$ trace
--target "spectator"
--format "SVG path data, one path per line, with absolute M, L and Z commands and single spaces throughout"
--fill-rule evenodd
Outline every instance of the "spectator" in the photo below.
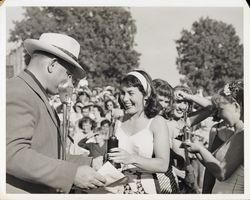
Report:
M 104 135 L 105 135 L 105 139 L 108 139 L 110 135 L 109 131 L 110 131 L 111 122 L 107 119 L 103 119 L 105 120 L 102 120 L 100 126 L 101 124 L 101 129 Z
M 94 119 L 97 125 L 97 127 L 101 127 L 101 121 L 105 119 L 104 112 L 104 111 L 101 106 L 95 104 L 91 107 L 93 108 L 93 113 Z
M 173 98 L 173 89 L 171 85 L 168 82 L 161 79 L 154 79 L 153 81 L 153 85 L 156 91 L 157 97 L 161 106 L 161 109 L 159 113 L 162 116 L 166 119 L 167 119 L 171 118 L 169 117 L 172 106 Z M 165 185 L 166 183 L 168 187 L 166 188 L 168 189 L 167 193 L 177 193 L 181 192 L 179 190 L 178 178 L 176 175 L 172 165 L 174 164 L 173 155 L 172 144 L 172 140 L 170 137 L 170 149 L 171 147 L 170 156 L 170 164 L 169 168 L 165 174 L 166 178 Z
M 90 114 L 91 104 L 85 104 L 85 106 L 83 106 L 81 112 L 82 112 L 82 116 L 85 117 L 90 117 Z
M 78 98 L 77 100 L 82 102 L 83 105 L 85 105 L 89 103 L 91 96 L 91 91 L 89 89 L 85 88 L 86 89 L 81 89 L 78 93 Z
M 173 89 L 171 85 L 168 82 L 161 79 L 154 79 L 153 82 L 153 84 L 156 90 L 158 100 L 162 107 L 162 109 L 160 113 L 165 119 L 169 119 L 170 111 L 172 106 L 173 100 Z
M 213 155 L 205 148 L 197 143 L 196 141 L 192 142 L 184 142 L 190 152 L 194 153 L 197 157 L 216 179 L 216 181 L 212 191 L 212 193 L 244 193 L 244 127 L 243 117 L 244 115 L 243 81 L 239 80 L 231 83 L 225 86 L 223 91 L 221 91 L 219 95 L 213 95 L 212 101 L 216 107 L 218 111 L 218 115 L 230 126 L 234 128 L 234 134 L 221 146 L 217 148 Z
M 109 99 L 107 100 L 106 100 L 104 104 L 105 106 L 106 111 L 105 118 L 109 120 L 110 122 L 113 119 L 120 119 L 124 114 L 122 110 L 115 107 L 116 106 L 113 100 Z
M 89 156 L 95 158 L 100 156 L 104 156 L 104 153 L 105 155 L 107 149 L 107 145 L 106 143 L 105 136 L 101 130 L 100 127 L 96 132 L 92 132 L 86 137 L 79 141 L 78 146 L 82 148 L 87 149 L 89 152 Z M 90 140 L 91 138 L 91 142 L 86 142 Z
M 76 125 L 77 121 L 81 118 L 82 118 L 82 108 L 84 107 L 81 101 L 77 101 L 73 106 L 73 108 L 72 106 L 73 110 L 71 110 L 70 115 L 70 121 L 74 123 L 72 124 Z

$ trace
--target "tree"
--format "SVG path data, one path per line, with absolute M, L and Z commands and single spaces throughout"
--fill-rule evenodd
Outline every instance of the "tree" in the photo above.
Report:
M 197 21 L 193 23 L 191 31 L 185 30 L 181 31 L 181 38 L 176 41 L 178 56 L 176 62 L 178 67 L 179 73 L 185 76 L 181 79 L 181 83 L 185 83 L 195 91 L 201 87 L 203 88 L 205 93 L 209 95 L 214 93 L 226 83 L 232 80 L 238 79 L 243 77 L 243 45 L 238 42 L 240 42 L 239 38 L 236 34 L 234 27 L 223 22 L 214 20 L 207 17 L 208 18 L 200 18 L 198 22 Z
M 79 62 L 81 64 L 85 63 L 88 67 L 88 80 L 91 86 L 102 86 L 103 84 L 116 86 L 124 75 L 126 73 L 132 69 L 138 67 L 139 53 L 134 50 L 134 36 L 136 32 L 135 22 L 132 18 L 128 9 L 117 7 L 27 7 L 25 10 L 24 19 L 19 22 L 15 22 L 15 27 L 11 32 L 10 41 L 14 41 L 24 40 L 28 38 L 33 38 L 38 39 L 43 32 L 55 32 L 64 33 L 73 37 L 80 43 L 81 47 Z M 29 62 L 29 57 L 26 51 L 26 61 Z

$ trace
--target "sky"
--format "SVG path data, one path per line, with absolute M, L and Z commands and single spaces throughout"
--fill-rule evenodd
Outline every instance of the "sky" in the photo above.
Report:
M 173 8 L 145 7 L 141 8 L 135 7 L 131 7 L 132 17 L 136 20 L 137 32 L 135 40 L 138 45 L 136 48 L 141 54 L 141 66 L 147 70 L 153 78 L 161 78 L 168 81 L 173 86 L 179 84 L 180 75 L 178 73 L 175 62 L 176 61 L 177 53 L 175 41 L 181 37 L 181 32 L 183 29 L 190 30 L 194 21 L 198 21 L 200 17 L 207 17 L 233 25 L 236 29 L 236 33 L 242 41 L 243 37 L 243 8 L 209 8 L 205 7 L 197 8 L 187 8 L 177 7 Z
M 178 73 L 177 68 L 175 63 L 177 55 L 175 40 L 179 39 L 181 36 L 180 32 L 184 29 L 191 30 L 192 24 L 201 17 L 209 17 L 232 25 L 236 28 L 236 33 L 240 38 L 242 42 L 243 38 L 243 9 L 241 8 L 209 7 L 166 7 L 130 7 L 131 14 L 136 23 L 137 28 L 137 32 L 135 36 L 135 42 L 136 44 L 135 49 L 141 54 L 140 61 L 140 67 L 144 69 L 154 78 L 161 78 L 168 81 L 173 86 L 179 84 L 180 75 Z M 14 28 L 13 20 L 21 20 L 23 11 L 21 7 L 8 7 L 6 10 L 6 35 L 8 40 L 9 29 Z M 13 44 L 7 44 L 7 48 L 13 47 Z

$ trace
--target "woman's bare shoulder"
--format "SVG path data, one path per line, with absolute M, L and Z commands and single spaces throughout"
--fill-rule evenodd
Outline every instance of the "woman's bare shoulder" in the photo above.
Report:
M 166 121 L 166 119 L 160 115 L 158 115 L 154 117 L 152 123 L 158 122 L 165 123 Z
M 154 117 L 151 124 L 152 129 L 159 129 L 167 127 L 166 119 L 159 115 L 158 115 Z

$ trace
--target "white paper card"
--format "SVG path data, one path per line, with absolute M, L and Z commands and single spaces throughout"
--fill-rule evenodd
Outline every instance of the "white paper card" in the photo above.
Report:
M 105 186 L 107 186 L 125 177 L 124 174 L 123 174 L 113 166 L 110 162 L 106 162 L 98 171 L 98 173 L 99 173 L 106 178 L 106 182 Z

